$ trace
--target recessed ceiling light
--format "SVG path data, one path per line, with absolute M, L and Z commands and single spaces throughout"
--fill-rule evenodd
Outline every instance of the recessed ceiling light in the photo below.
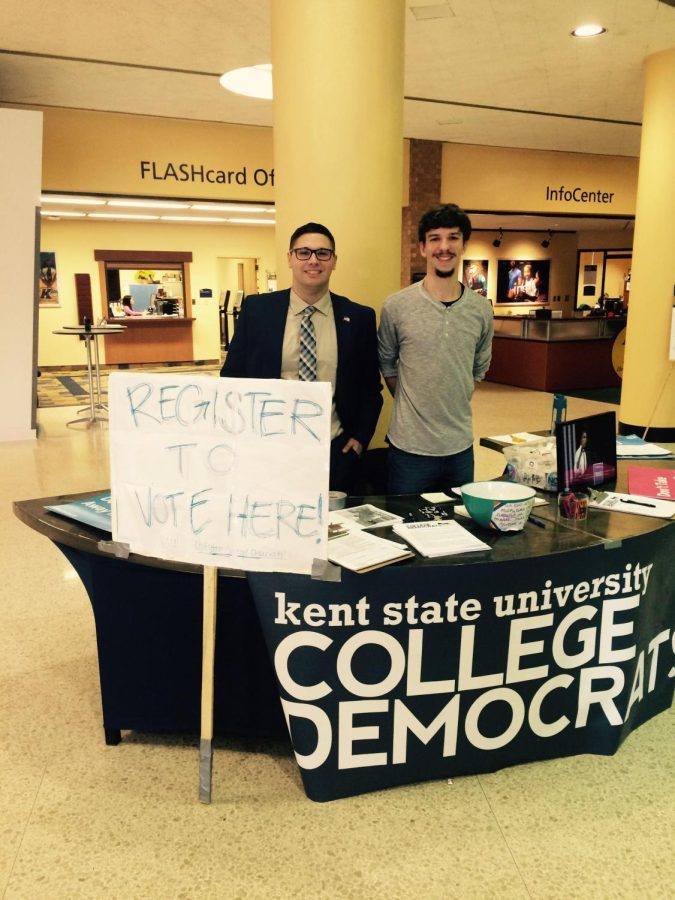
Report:
M 41 210 L 41 216 L 52 217 L 58 216 L 59 217 L 85 217 L 87 214 L 83 212 L 79 212 L 59 211 L 50 209 L 48 210 Z
M 571 33 L 572 36 L 581 37 L 588 37 L 595 36 L 606 33 L 607 29 L 600 25 L 596 24 L 587 24 L 576 27 Z
M 272 64 L 261 64 L 237 69 L 224 73 L 219 79 L 221 86 L 230 91 L 239 94 L 260 99 L 271 100 L 273 96 L 272 81 Z
M 158 220 L 160 216 L 152 215 L 131 214 L 113 213 L 89 213 L 88 218 L 113 219 L 138 220 Z
M 160 217 L 164 221 L 185 222 L 208 223 L 220 223 L 228 221 L 228 219 L 219 217 L 180 216 L 175 216 L 165 215 Z
M 242 212 L 271 213 L 275 213 L 275 207 L 268 207 L 236 204 L 198 203 L 193 203 L 191 206 L 192 209 L 202 211 L 219 211 Z
M 416 20 L 430 20 L 451 17 L 455 16 L 454 12 L 447 3 L 442 3 L 438 4 L 432 4 L 411 6 L 410 10 Z
M 190 203 L 176 203 L 161 201 L 139 201 L 117 200 L 109 200 L 107 204 L 111 207 L 155 208 L 168 209 L 189 209 Z
M 272 225 L 276 224 L 275 220 L 248 219 L 240 218 L 229 218 L 227 221 L 231 223 L 240 224 Z
M 67 196 L 41 196 L 41 203 L 67 203 L 71 205 L 88 205 L 90 206 L 105 205 L 105 200 L 102 200 L 90 198 L 79 198 Z

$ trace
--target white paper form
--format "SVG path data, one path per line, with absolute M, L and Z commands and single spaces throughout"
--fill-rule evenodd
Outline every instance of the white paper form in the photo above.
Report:
M 653 498 L 645 498 L 623 493 L 609 492 L 598 492 L 595 497 L 591 496 L 588 503 L 589 507 L 619 512 L 669 519 L 675 515 L 675 501 L 660 500 Z

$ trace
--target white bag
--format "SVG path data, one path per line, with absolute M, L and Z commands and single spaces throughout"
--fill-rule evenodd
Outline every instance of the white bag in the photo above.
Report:
M 503 449 L 507 464 L 506 475 L 508 480 L 533 487 L 543 491 L 557 492 L 557 459 L 555 437 L 544 437 L 539 441 L 511 445 Z

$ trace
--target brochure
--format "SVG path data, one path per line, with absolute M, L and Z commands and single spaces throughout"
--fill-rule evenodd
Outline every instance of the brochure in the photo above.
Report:
M 668 500 L 675 500 L 675 470 L 634 465 L 629 465 L 627 469 L 629 491 L 631 495 Z
M 491 550 L 491 546 L 477 538 L 455 520 L 448 521 L 437 521 L 402 523 L 393 525 L 393 531 L 398 535 L 405 538 L 420 554 L 426 557 L 436 557 L 478 551 Z
M 111 495 L 109 491 L 90 497 L 73 501 L 64 504 L 45 506 L 49 511 L 100 529 L 112 533 L 112 520 Z
M 666 448 L 664 448 L 652 443 L 648 443 L 637 435 L 620 435 L 616 437 L 617 453 L 617 458 L 675 458 L 674 454 Z
M 332 562 L 358 573 L 363 573 L 390 564 L 414 557 L 413 553 L 404 545 L 372 535 L 362 530 L 356 530 L 334 540 L 329 540 L 328 551 L 328 559 Z

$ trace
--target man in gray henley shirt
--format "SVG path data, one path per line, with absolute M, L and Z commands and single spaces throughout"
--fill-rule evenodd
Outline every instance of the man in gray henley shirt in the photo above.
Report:
M 473 480 L 474 465 L 471 399 L 475 383 L 483 379 L 490 365 L 493 330 L 493 313 L 491 301 L 466 288 L 459 282 L 458 272 L 464 250 L 471 234 L 471 224 L 467 215 L 453 203 L 430 208 L 421 218 L 418 232 L 421 254 L 426 260 L 425 279 L 390 296 L 384 303 L 378 337 L 380 366 L 385 381 L 395 401 L 388 433 L 389 445 L 389 492 L 399 494 L 450 489 Z

